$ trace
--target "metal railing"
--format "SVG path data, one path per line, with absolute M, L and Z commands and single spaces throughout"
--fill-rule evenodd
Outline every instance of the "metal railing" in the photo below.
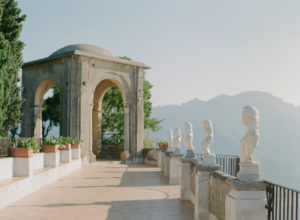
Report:
M 276 184 L 266 181 L 265 182 L 267 185 L 266 191 L 267 197 L 267 203 L 265 208 L 267 209 L 268 213 L 268 220 L 298 220 L 300 219 L 299 212 L 299 201 L 300 191 L 299 191 L 292 189 Z
M 0 138 L 0 157 L 2 157 L 9 156 L 10 154 L 10 150 L 9 150 L 12 145 L 13 145 L 14 139 L 10 138 Z M 15 138 L 15 140 L 16 142 L 22 140 L 27 140 L 32 138 L 26 137 L 18 137 L 20 138 Z M 34 138 L 35 141 L 40 145 L 41 145 L 42 138 Z
M 222 172 L 232 176 L 234 176 L 236 177 L 240 169 L 240 164 L 239 166 L 240 160 L 239 156 L 220 154 L 216 154 L 216 163 L 221 166 Z M 203 160 L 203 155 L 201 154 L 197 154 L 197 158 L 200 160 Z

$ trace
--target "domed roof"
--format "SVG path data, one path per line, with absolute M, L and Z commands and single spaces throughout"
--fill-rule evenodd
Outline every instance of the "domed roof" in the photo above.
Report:
M 75 51 L 79 51 L 87 53 L 91 55 L 101 56 L 106 57 L 110 57 L 115 58 L 115 56 L 110 52 L 104 49 L 94 45 L 86 44 L 71 44 L 73 45 L 66 46 L 56 51 L 49 56 L 50 57 L 61 56 L 59 55 L 74 53 Z

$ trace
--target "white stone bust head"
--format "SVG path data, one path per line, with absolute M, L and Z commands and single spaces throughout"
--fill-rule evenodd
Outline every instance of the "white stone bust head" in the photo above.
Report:
M 204 129 L 206 133 L 211 134 L 213 133 L 213 128 L 211 120 L 204 120 L 202 124 L 203 128 Z
M 192 123 L 190 122 L 186 122 L 184 125 L 184 129 L 186 134 L 192 134 Z
M 258 128 L 259 120 L 259 114 L 257 108 L 254 106 L 245 106 L 243 109 L 242 118 L 243 124 L 249 128 L 252 129 L 256 129 Z

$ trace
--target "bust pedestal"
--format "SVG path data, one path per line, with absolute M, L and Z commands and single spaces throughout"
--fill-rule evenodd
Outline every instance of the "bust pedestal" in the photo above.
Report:
M 195 159 L 195 155 L 193 150 L 186 150 L 186 154 L 185 158 L 188 159 Z
M 252 161 L 254 162 L 240 162 L 240 171 L 237 175 L 239 179 L 249 181 L 256 181 L 260 179 L 260 171 L 259 166 L 260 168 L 260 163 L 258 162 Z
M 216 158 L 215 154 L 206 154 L 208 155 L 203 155 L 203 165 L 206 166 L 212 166 L 212 167 L 216 166 Z

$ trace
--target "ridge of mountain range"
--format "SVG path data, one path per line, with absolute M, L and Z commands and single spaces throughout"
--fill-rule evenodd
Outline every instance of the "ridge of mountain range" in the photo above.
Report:
M 214 153 L 221 154 L 230 154 L 239 155 L 239 143 L 246 131 L 246 127 L 241 123 L 242 110 L 245 105 L 253 105 L 258 108 L 260 115 L 260 122 L 259 126 L 260 132 L 260 142 L 257 148 L 254 152 L 254 159 L 261 163 L 261 167 L 262 177 L 268 180 L 300 189 L 300 162 L 299 158 L 300 152 L 300 106 L 295 106 L 285 102 L 282 99 L 265 92 L 255 91 L 243 92 L 233 96 L 223 95 L 218 96 L 208 101 L 202 101 L 198 99 L 194 99 L 180 105 L 170 105 L 153 107 L 152 116 L 161 119 L 165 119 L 162 123 L 162 128 L 159 132 L 150 134 L 156 140 L 167 140 L 167 129 L 181 127 L 182 136 L 184 136 L 183 124 L 187 121 L 192 122 L 194 131 L 194 141 L 195 151 L 200 153 L 200 148 L 201 142 L 205 136 L 205 132 L 202 128 L 202 120 L 209 119 L 213 122 L 214 130 L 214 141 L 211 148 Z

